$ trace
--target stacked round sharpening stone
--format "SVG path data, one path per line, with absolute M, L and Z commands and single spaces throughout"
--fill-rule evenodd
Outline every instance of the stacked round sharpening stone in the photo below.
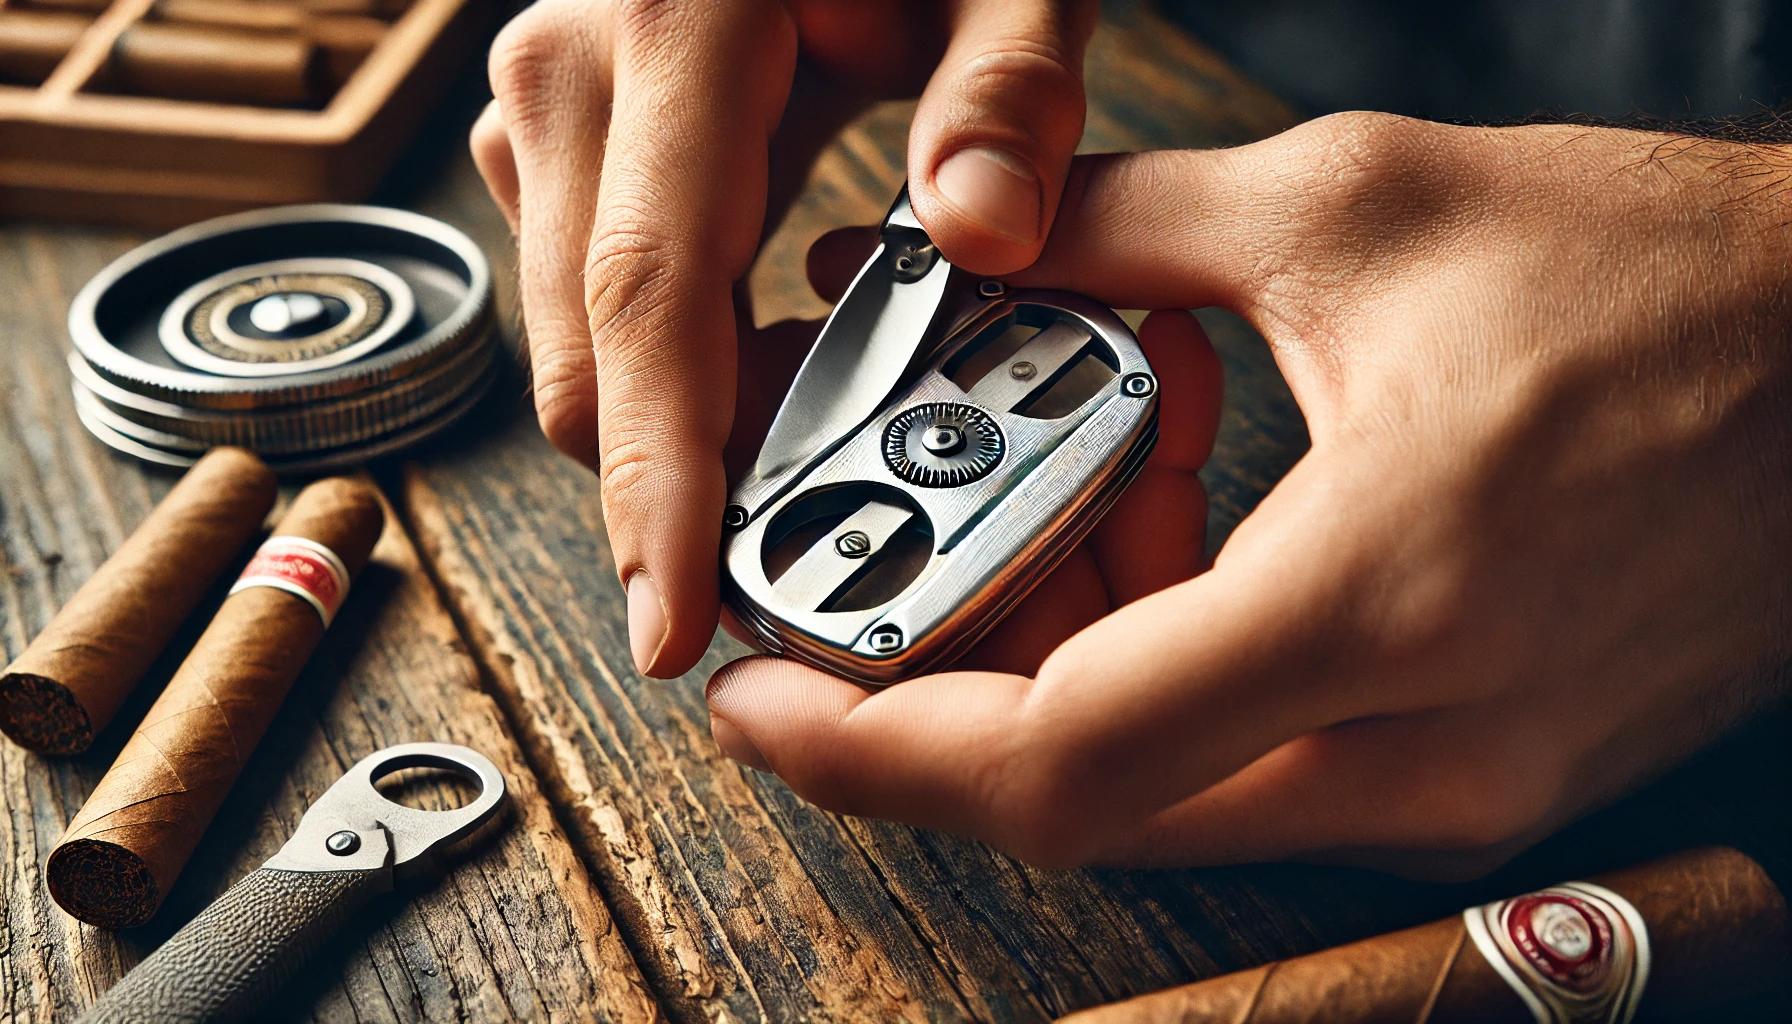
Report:
M 255 211 L 199 223 L 146 243 L 110 264 L 75 296 L 68 323 L 74 346 L 69 358 L 77 411 L 87 429 L 110 447 L 155 463 L 186 466 L 215 444 L 251 448 L 279 473 L 310 474 L 350 467 L 416 442 L 446 427 L 475 404 L 493 378 L 492 282 L 488 261 L 465 234 L 429 217 L 383 208 L 342 205 L 304 205 Z

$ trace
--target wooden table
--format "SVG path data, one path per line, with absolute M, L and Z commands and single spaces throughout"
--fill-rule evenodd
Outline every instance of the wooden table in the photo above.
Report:
M 310 801 L 360 755 L 388 743 L 429 737 L 480 747 L 509 774 L 519 811 L 510 829 L 431 888 L 383 901 L 361 916 L 272 1013 L 323 1020 L 1036 1019 L 1440 916 L 1470 901 L 1629 863 L 1667 850 L 1710 842 L 1737 844 L 1779 871 L 1792 835 L 1787 721 L 1771 718 L 1642 794 L 1548 842 L 1493 879 L 1466 886 L 1423 885 L 1355 871 L 1295 867 L 1145 872 L 1032 870 L 971 841 L 812 810 L 778 782 L 721 758 L 708 735 L 702 681 L 732 650 L 719 647 L 692 675 L 670 684 L 640 679 L 631 668 L 621 596 L 604 539 L 596 479 L 555 455 L 539 436 L 518 376 L 440 443 L 373 471 L 397 513 L 367 574 L 153 925 L 117 935 L 76 923 L 48 901 L 41 868 L 50 848 L 173 666 L 163 665 L 91 753 L 47 761 L 0 742 L 0 1011 L 13 1021 L 69 1020 L 192 914 L 283 842 Z M 14 655 L 169 487 L 170 478 L 108 452 L 78 428 L 62 362 L 68 301 L 85 279 L 142 237 L 104 229 L 0 227 L 0 342 L 6 354 L 0 433 L 0 646 Z M 1152 14 L 1120 12 L 1097 36 L 1089 61 L 1088 150 L 1225 145 L 1279 131 L 1294 115 Z M 907 106 L 876 110 L 828 152 L 755 276 L 768 317 L 821 311 L 802 283 L 800 251 L 827 226 L 876 220 L 900 180 Z M 1232 319 L 1212 318 L 1231 385 L 1219 450 L 1208 472 L 1218 542 L 1303 450 L 1301 423 L 1262 346 Z M 468 230 L 497 261 L 506 323 L 516 322 L 513 248 L 466 157 L 462 139 L 478 98 L 468 89 L 389 184 L 383 200 L 438 215 Z

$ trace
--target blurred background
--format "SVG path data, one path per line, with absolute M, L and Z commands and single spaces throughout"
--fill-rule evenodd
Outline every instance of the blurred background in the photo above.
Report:
M 1614 118 L 1642 115 L 1666 119 L 1751 114 L 1785 101 L 1792 73 L 1792 4 L 1770 0 L 1410 0 L 1170 0 L 1164 10 L 1254 79 L 1311 115 L 1347 109 L 1372 109 L 1436 119 L 1485 121 L 1524 118 L 1540 112 L 1575 113 Z

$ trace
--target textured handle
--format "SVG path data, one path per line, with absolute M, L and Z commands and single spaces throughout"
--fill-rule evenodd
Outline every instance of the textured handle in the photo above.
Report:
M 262 868 L 243 878 L 122 979 L 81 1019 L 86 1024 L 169 1024 L 243 1018 L 292 975 L 303 960 L 357 908 L 385 887 L 387 873 L 380 871 L 309 872 Z

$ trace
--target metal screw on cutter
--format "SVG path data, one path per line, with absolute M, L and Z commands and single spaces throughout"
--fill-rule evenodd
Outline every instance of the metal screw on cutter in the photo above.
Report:
M 1149 374 L 1139 373 L 1133 373 L 1127 375 L 1121 382 L 1121 389 L 1123 393 L 1133 397 L 1149 397 L 1155 390 L 1155 381 Z
M 737 529 L 746 525 L 748 518 L 747 510 L 739 505 L 730 505 L 725 508 L 723 515 L 723 526 L 730 529 Z
M 838 553 L 844 557 L 854 559 L 864 558 L 869 555 L 872 546 L 870 538 L 864 531 L 853 530 L 842 534 L 836 539 L 835 546 Z
M 964 433 L 959 427 L 948 424 L 941 424 L 931 427 L 923 436 L 923 447 L 929 452 L 937 456 L 950 456 L 962 451 L 967 443 Z
M 1037 368 L 1035 364 L 1029 361 L 1021 360 L 1010 365 L 1009 370 L 1010 375 L 1013 379 L 1024 381 L 1033 378 L 1037 372 Z
M 904 244 L 895 257 L 893 278 L 899 282 L 907 283 L 917 281 L 926 276 L 937 260 L 938 251 L 924 236 L 921 240 Z
M 870 634 L 869 643 L 872 650 L 881 654 L 891 653 L 901 648 L 904 643 L 904 637 L 902 631 L 894 625 L 886 624 L 877 628 Z
M 330 853 L 340 856 L 346 856 L 352 854 L 360 848 L 360 838 L 358 834 L 348 830 L 342 830 L 334 833 L 327 838 L 325 844 Z

